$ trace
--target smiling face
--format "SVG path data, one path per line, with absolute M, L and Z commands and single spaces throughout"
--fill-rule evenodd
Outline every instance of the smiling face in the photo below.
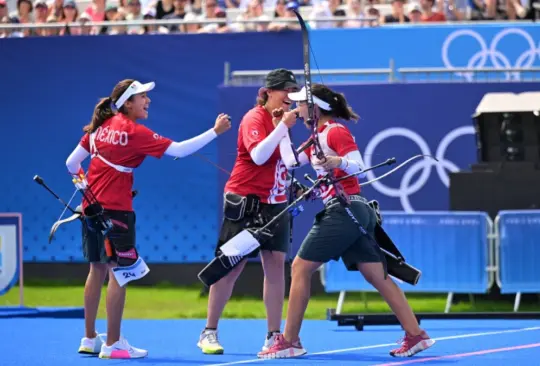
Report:
M 268 97 L 268 104 L 272 109 L 281 108 L 286 112 L 290 110 L 290 106 L 292 105 L 292 101 L 289 99 L 288 94 L 297 90 L 293 88 L 289 88 L 284 90 L 271 90 L 271 89 L 267 91 Z
M 127 112 L 128 117 L 133 120 L 146 119 L 148 118 L 148 111 L 151 100 L 146 93 L 141 93 L 133 96 L 124 104 L 124 107 Z

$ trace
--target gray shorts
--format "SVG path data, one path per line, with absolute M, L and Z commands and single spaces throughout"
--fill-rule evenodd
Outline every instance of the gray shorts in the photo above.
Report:
M 341 257 L 348 271 L 357 271 L 357 263 L 370 262 L 384 262 L 384 257 L 378 245 L 373 238 L 377 218 L 372 208 L 367 205 L 367 201 L 362 196 L 351 196 L 352 201 L 349 207 L 357 221 L 367 232 L 369 236 L 362 233 L 357 225 L 339 203 L 330 201 L 323 210 L 316 215 L 314 223 L 310 231 L 304 240 L 297 254 L 300 258 L 309 261 L 326 263 L 332 260 L 338 261 Z

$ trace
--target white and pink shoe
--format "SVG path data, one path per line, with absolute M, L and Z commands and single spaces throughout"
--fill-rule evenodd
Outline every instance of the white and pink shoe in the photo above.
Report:
M 143 358 L 148 355 L 148 351 L 143 349 L 139 349 L 131 346 L 125 338 L 121 337 L 120 340 L 114 343 L 110 346 L 107 346 L 104 342 L 101 348 L 101 352 L 99 354 L 99 358 L 106 359 L 128 359 Z
M 390 355 L 394 357 L 410 357 L 429 348 L 435 344 L 435 340 L 430 338 L 424 330 L 419 335 L 413 336 L 407 333 L 404 338 L 400 341 L 401 347 L 390 351 Z
M 286 340 L 282 334 L 277 334 L 274 339 L 273 343 L 268 349 L 258 353 L 258 357 L 265 359 L 287 358 L 298 357 L 308 353 L 301 345 L 300 341 L 294 342 L 290 342 Z

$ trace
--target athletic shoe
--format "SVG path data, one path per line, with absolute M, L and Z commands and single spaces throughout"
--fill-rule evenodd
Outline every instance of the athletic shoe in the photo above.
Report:
M 96 334 L 97 335 L 93 338 L 82 337 L 81 342 L 79 349 L 78 348 L 78 353 L 83 354 L 99 354 L 99 353 L 104 342 L 102 336 L 104 335 Z
M 257 353 L 259 358 L 267 359 L 284 358 L 289 358 L 301 356 L 308 352 L 304 349 L 299 341 L 293 343 L 286 340 L 282 334 L 277 334 L 273 344 L 268 350 Z
M 397 342 L 401 343 L 401 347 L 390 351 L 390 355 L 394 357 L 410 357 L 414 355 L 431 347 L 436 341 L 429 337 L 425 331 L 422 331 L 419 335 L 413 336 L 407 333 L 403 339 Z
M 266 351 L 275 343 L 276 337 L 280 334 L 279 330 L 278 332 L 274 332 L 267 334 L 264 344 L 262 348 L 262 351 Z
M 139 349 L 131 346 L 125 338 L 121 337 L 120 340 L 114 343 L 110 346 L 107 346 L 105 342 L 101 347 L 101 351 L 99 354 L 99 358 L 106 359 L 128 359 L 143 358 L 148 355 L 148 351 L 143 349 Z
M 224 354 L 224 349 L 218 341 L 217 330 L 211 330 L 205 329 L 201 334 L 197 346 L 201 349 L 204 354 Z

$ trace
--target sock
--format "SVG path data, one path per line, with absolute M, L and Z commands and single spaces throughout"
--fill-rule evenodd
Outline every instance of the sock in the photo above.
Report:
M 204 331 L 205 329 L 205 331 L 208 330 L 213 331 L 217 331 L 217 328 L 213 328 L 205 327 Z
M 275 330 L 273 331 L 269 331 L 267 334 L 267 339 L 270 339 L 274 334 L 279 333 L 280 333 L 280 330 Z

